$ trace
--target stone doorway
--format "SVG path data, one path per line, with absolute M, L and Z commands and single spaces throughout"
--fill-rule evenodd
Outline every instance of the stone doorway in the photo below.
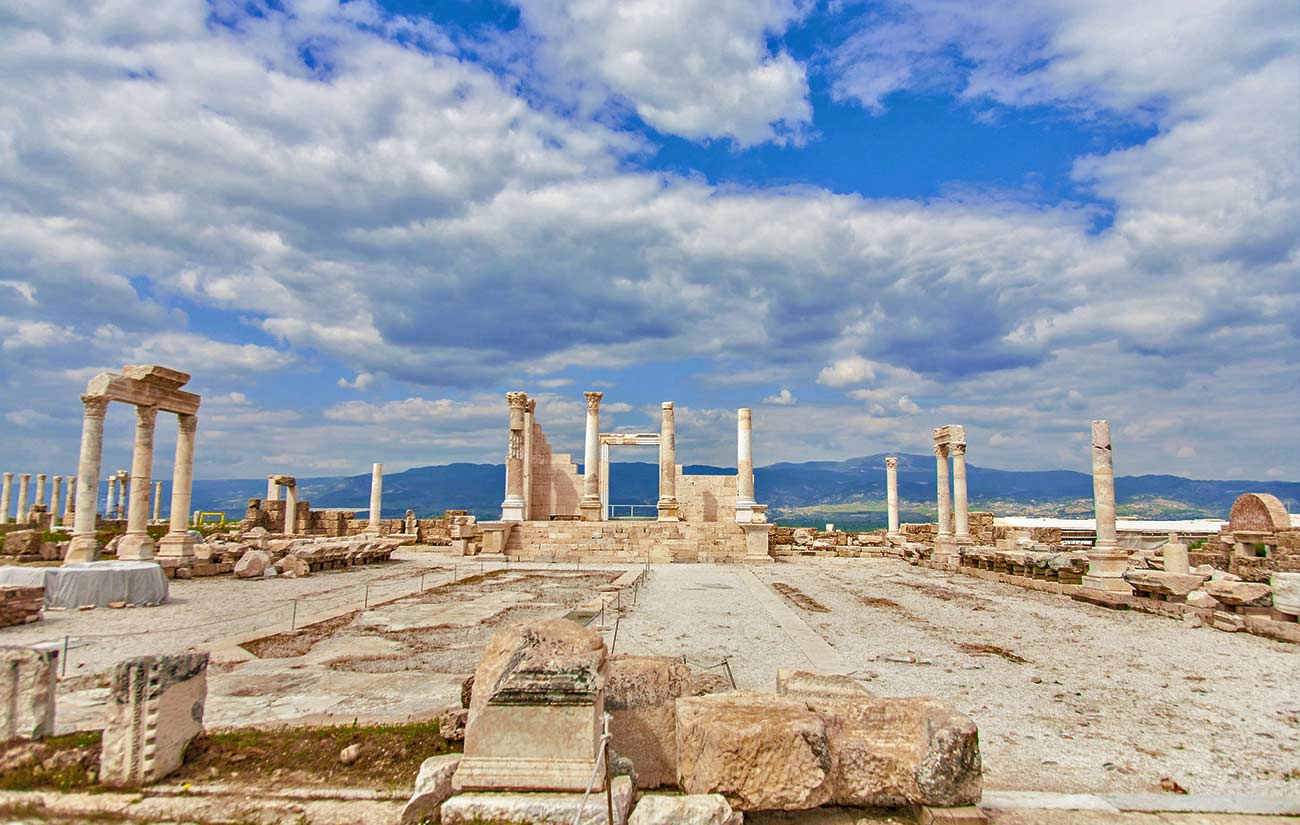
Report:
M 615 446 L 636 447 L 651 447 L 662 448 L 662 439 L 660 433 L 602 433 L 599 437 L 599 474 L 602 521 L 618 520 L 622 521 L 633 520 L 654 521 L 658 519 L 658 504 L 615 504 L 610 502 L 610 448 Z

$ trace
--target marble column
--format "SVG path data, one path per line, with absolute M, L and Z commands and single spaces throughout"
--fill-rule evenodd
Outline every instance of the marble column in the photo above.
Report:
M 524 520 L 530 520 L 534 517 L 532 511 L 533 457 L 533 433 L 536 403 L 534 399 L 527 399 L 524 414 L 523 478 Z
M 1128 554 L 1118 546 L 1116 528 L 1113 457 L 1109 422 L 1104 420 L 1092 421 L 1092 466 L 1094 493 L 1096 536 L 1095 544 L 1088 553 L 1088 570 L 1081 583 L 1086 588 L 1121 594 L 1132 594 L 1132 589 L 1122 577 L 1127 567 Z
M 952 475 L 955 539 L 960 542 L 970 542 L 969 527 L 968 502 L 965 455 L 966 451 L 966 443 L 952 443 L 949 448 L 952 459 Z
M 595 391 L 584 392 L 587 405 L 587 410 L 584 455 L 584 477 L 583 494 L 579 504 L 581 519 L 587 521 L 600 521 L 605 518 L 601 508 L 599 461 L 599 405 L 604 393 Z
M 265 501 L 279 501 L 280 497 L 280 489 L 275 480 L 276 476 L 272 474 L 267 476 L 267 489 Z
M 152 520 L 156 522 L 161 520 L 161 503 L 163 487 L 163 482 L 154 482 L 154 491 L 152 513 Z
M 8 524 L 10 520 L 10 510 L 12 503 L 12 490 L 14 473 L 6 471 L 3 475 L 3 481 L 0 487 L 0 524 Z
M 192 414 L 178 414 L 178 432 L 173 469 L 171 497 L 169 508 L 169 532 L 159 542 L 157 556 L 192 560 L 195 555 L 196 539 L 189 534 L 189 519 L 192 489 L 193 466 L 197 425 L 197 416 Z
M 151 481 L 157 408 L 150 406 L 136 406 L 137 418 L 130 475 L 129 496 L 126 531 L 118 545 L 118 556 L 120 560 L 146 561 L 153 559 L 155 546 L 148 533 L 149 510 L 152 485 Z
M 69 477 L 67 484 L 65 501 L 62 519 L 62 524 L 66 527 L 71 526 L 76 500 L 76 490 L 77 476 Z
M 382 519 L 382 489 L 383 467 L 382 463 L 373 463 L 369 507 L 368 532 L 379 533 Z
M 101 466 L 104 421 L 108 404 L 108 398 L 83 395 L 83 426 L 77 474 L 75 519 L 73 532 L 65 562 L 86 562 L 98 560 L 100 552 L 95 535 L 98 488 Z
M 36 475 L 36 481 L 35 494 L 33 502 L 33 506 L 46 504 L 46 498 L 45 498 L 47 482 L 47 474 L 41 473 Z
M 104 511 L 104 520 L 112 520 L 115 516 L 117 497 L 117 479 L 116 475 L 111 475 L 107 480 L 107 488 Z
M 888 534 L 891 538 L 899 535 L 899 508 L 897 484 L 897 468 L 898 460 L 895 456 L 885 458 Z
M 283 526 L 283 533 L 290 535 L 295 534 L 297 529 L 297 503 L 296 484 L 283 486 L 285 497 L 285 504 Z
M 130 481 L 130 475 L 128 470 L 120 470 L 118 473 L 118 492 L 116 512 L 116 516 L 119 521 L 126 517 L 126 512 L 128 507 L 130 491 L 129 487 Z
M 24 473 L 19 475 L 19 486 L 17 504 L 16 523 L 21 524 L 27 524 L 29 516 L 29 509 L 28 500 L 31 474 Z
M 52 526 L 61 525 L 62 521 L 60 511 L 63 477 L 59 475 L 54 475 L 52 483 L 52 487 L 49 510 Z
M 951 536 L 951 498 L 949 477 L 948 444 L 936 444 L 933 449 L 936 457 L 937 474 L 938 537 L 945 538 Z
M 505 461 L 505 494 L 502 506 L 501 521 L 524 521 L 524 433 L 527 396 L 524 392 L 507 392 L 506 397 L 508 405 L 508 449 Z
M 752 410 L 748 408 L 739 408 L 737 413 L 737 496 L 735 505 L 736 522 L 747 523 L 753 521 L 753 508 L 755 504 L 754 481 L 752 451 Z
M 679 520 L 679 504 L 676 494 L 675 410 L 673 401 L 668 401 L 661 404 L 661 425 L 659 463 L 659 498 L 657 503 L 658 520 L 674 522 Z

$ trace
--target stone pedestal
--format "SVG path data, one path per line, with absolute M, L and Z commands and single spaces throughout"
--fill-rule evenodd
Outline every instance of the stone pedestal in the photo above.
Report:
M 482 546 L 481 555 L 503 556 L 508 542 L 510 533 L 516 523 L 504 520 L 500 522 L 484 522 L 479 524 L 482 530 Z
M 746 554 L 743 561 L 748 564 L 757 563 L 772 563 L 774 560 L 770 554 L 769 538 L 773 525 L 766 523 L 747 522 L 740 525 L 745 535 Z

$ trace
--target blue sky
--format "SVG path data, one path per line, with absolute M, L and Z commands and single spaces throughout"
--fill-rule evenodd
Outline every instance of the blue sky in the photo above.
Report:
M 974 464 L 1010 468 L 1088 467 L 1088 421 L 1113 420 L 1119 472 L 1300 479 L 1297 416 L 1300 344 L 1300 12 L 1286 0 L 1062 0 L 1051 4 L 941 0 L 616 0 L 199 2 L 0 5 L 0 272 L 0 412 L 6 427 L 0 458 L 6 470 L 69 474 L 77 461 L 81 387 L 96 371 L 153 361 L 189 371 L 204 398 L 197 463 L 200 477 L 329 474 L 501 457 L 507 389 L 536 395 L 540 420 L 558 449 L 581 451 L 582 389 L 603 388 L 607 429 L 652 429 L 660 400 L 678 402 L 679 458 L 692 464 L 734 462 L 734 409 L 753 406 L 759 464 L 925 449 L 932 426 L 964 423 Z M 110 415 L 106 464 L 128 467 L 131 415 Z

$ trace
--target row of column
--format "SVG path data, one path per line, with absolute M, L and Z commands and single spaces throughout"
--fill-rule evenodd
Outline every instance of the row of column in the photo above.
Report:
M 35 506 L 46 505 L 46 512 L 53 515 L 53 525 L 61 525 L 70 517 L 75 499 L 73 492 L 75 476 L 67 477 L 67 497 L 61 512 L 60 507 L 65 476 L 53 475 L 48 502 L 46 496 L 48 474 L 37 474 L 34 499 L 29 507 L 28 500 L 32 474 L 18 474 L 17 497 L 14 501 L 14 472 L 4 472 L 0 484 L 0 524 L 16 523 L 25 524 L 30 521 L 32 510 Z
M 966 472 L 966 443 L 934 444 L 937 467 L 938 533 L 939 537 L 951 537 L 960 543 L 970 540 Z M 951 485 L 949 479 L 949 457 L 952 462 Z

